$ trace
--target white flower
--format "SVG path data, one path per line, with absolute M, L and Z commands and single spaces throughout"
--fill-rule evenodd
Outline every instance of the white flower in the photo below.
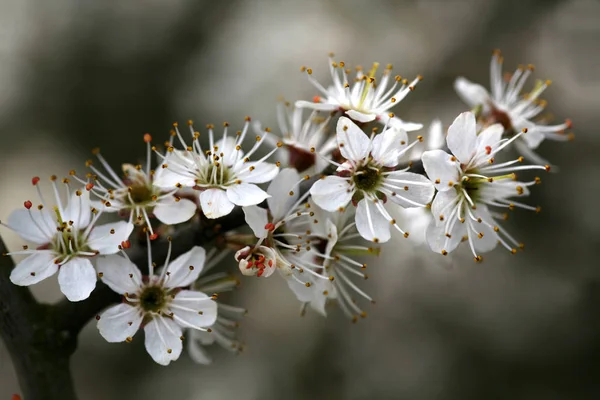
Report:
M 124 175 L 123 179 L 115 172 L 100 154 L 97 148 L 94 152 L 105 170 L 106 174 L 95 167 L 90 159 L 86 164 L 93 171 L 94 175 L 88 177 L 88 181 L 77 179 L 91 189 L 92 193 L 99 197 L 106 207 L 105 212 L 119 212 L 123 214 L 129 214 L 129 223 L 145 224 L 153 235 L 154 233 L 150 219 L 151 215 L 155 217 L 161 222 L 169 225 L 178 224 L 189 220 L 195 213 L 197 208 L 194 202 L 176 195 L 177 188 L 166 191 L 153 183 L 155 171 L 151 169 L 151 147 L 150 143 L 152 139 L 148 133 L 143 137 L 147 147 L 147 159 L 145 167 L 141 165 L 123 164 L 122 169 Z M 93 177 L 93 182 L 89 181 Z
M 534 68 L 531 64 L 526 67 L 520 65 L 507 81 L 502 73 L 503 58 L 497 49 L 493 54 L 490 67 L 491 93 L 482 86 L 472 82 L 461 76 L 455 82 L 455 89 L 464 102 L 471 107 L 481 107 L 481 114 L 487 125 L 497 122 L 502 124 L 508 132 L 517 133 L 527 128 L 528 133 L 515 142 L 517 150 L 535 163 L 542 164 L 549 163 L 532 151 L 537 148 L 544 139 L 563 141 L 574 138 L 572 134 L 566 135 L 563 130 L 571 128 L 571 121 L 567 120 L 562 124 L 548 125 L 543 121 L 534 121 L 545 108 L 546 102 L 538 98 L 550 84 L 549 80 L 537 82 L 532 91 L 521 95 L 524 85 Z
M 164 188 L 177 188 L 188 187 L 200 190 L 199 199 L 203 213 L 210 219 L 218 218 L 229 214 L 235 206 L 248 206 L 258 204 L 269 196 L 255 184 L 271 181 L 278 174 L 278 166 L 265 161 L 276 149 L 257 161 L 253 162 L 249 158 L 257 151 L 264 140 L 264 136 L 256 136 L 256 143 L 246 155 L 242 150 L 241 145 L 248 130 L 250 118 L 246 118 L 246 122 L 242 131 L 238 132 L 235 139 L 228 136 L 228 124 L 225 123 L 223 138 L 215 143 L 212 124 L 208 126 L 209 138 L 209 150 L 202 150 L 199 139 L 200 134 L 194 131 L 190 122 L 190 130 L 193 140 L 191 146 L 187 146 L 176 125 L 175 135 L 186 150 L 178 150 L 170 146 L 161 168 L 157 173 L 154 182 L 156 186 Z
M 364 272 L 368 264 L 358 262 L 353 258 L 359 255 L 379 255 L 379 249 L 353 243 L 359 236 L 350 211 L 328 213 L 313 204 L 314 217 L 311 221 L 311 238 L 316 241 L 311 250 L 302 256 L 305 260 L 302 264 L 304 268 L 311 268 L 321 276 L 307 275 L 311 284 L 306 285 L 294 280 L 288 280 L 289 286 L 303 304 L 310 307 L 322 315 L 326 315 L 325 307 L 328 302 L 333 301 L 337 302 L 345 314 L 355 322 L 360 317 L 366 317 L 366 312 L 360 308 L 357 297 L 374 303 L 372 298 L 360 288 L 356 282 L 356 277 L 365 281 L 368 277 Z
M 150 241 L 148 240 L 149 278 L 145 279 L 138 267 L 127 258 L 117 256 L 110 259 L 100 259 L 97 268 L 102 281 L 114 291 L 124 296 L 124 302 L 108 309 L 99 316 L 97 326 L 102 336 L 109 342 L 129 342 L 142 325 L 145 333 L 145 348 L 156 363 L 166 365 L 179 358 L 182 350 L 183 330 L 188 328 L 207 332 L 217 319 L 217 305 L 213 298 L 200 291 L 185 289 L 194 283 L 202 271 L 205 259 L 205 250 L 197 246 L 170 262 L 168 256 L 164 267 L 158 275 L 154 275 L 151 259 Z
M 337 140 L 342 156 L 348 160 L 338 167 L 338 175 L 326 177 L 316 182 L 310 189 L 313 201 L 320 207 L 330 212 L 343 209 L 350 201 L 357 202 L 356 222 L 359 233 L 366 239 L 376 242 L 385 242 L 390 239 L 390 226 L 393 226 L 407 237 L 408 233 L 403 231 L 385 209 L 383 203 L 388 199 L 403 207 L 424 207 L 432 198 L 435 189 L 424 176 L 402 170 L 394 171 L 400 157 L 419 141 L 417 141 L 408 146 L 406 132 L 391 127 L 370 138 L 355 124 L 347 117 L 340 117 L 337 126 Z
M 209 330 L 204 331 L 193 329 L 188 330 L 187 341 L 189 354 L 194 361 L 201 364 L 210 364 L 212 360 L 205 350 L 204 347 L 217 343 L 225 349 L 235 353 L 241 352 L 243 347 L 240 342 L 236 340 L 236 331 L 241 319 L 247 312 L 245 309 L 224 304 L 218 300 L 217 305 L 218 312 L 216 321 Z M 201 275 L 199 279 L 191 286 L 196 290 L 206 293 L 220 293 L 230 291 L 239 286 L 239 281 L 235 278 L 225 273 L 215 273 L 205 277 Z M 219 255 L 211 259 L 210 254 L 203 273 L 210 268 L 210 264 L 216 264 L 215 260 L 224 256 L 228 251 L 221 251 Z
M 323 117 L 319 111 L 315 109 L 305 120 L 302 108 L 295 107 L 286 102 L 278 104 L 277 114 L 281 136 L 281 149 L 287 153 L 288 165 L 306 174 L 313 175 L 323 170 L 328 164 L 327 160 L 332 159 L 332 153 L 337 147 L 334 137 L 329 137 L 327 129 L 331 117 Z M 267 136 L 272 145 L 278 144 L 278 137 Z M 261 125 L 256 125 L 259 129 Z
M 389 110 L 405 98 L 422 78 L 420 75 L 409 84 L 407 80 L 397 76 L 392 78 L 394 82 L 388 89 L 392 66 L 388 65 L 385 69 L 379 82 L 375 77 L 379 64 L 374 62 L 372 69 L 365 75 L 361 67 L 357 67 L 356 76 L 350 85 L 348 77 L 350 70 L 346 68 L 344 62 L 336 62 L 330 58 L 330 70 L 333 82 L 326 90 L 312 75 L 312 69 L 303 67 L 302 70 L 307 72 L 310 82 L 321 92 L 322 96 L 315 96 L 313 102 L 303 101 L 297 101 L 295 106 L 326 111 L 343 110 L 347 116 L 356 121 L 364 123 L 376 120 L 384 124 L 410 131 L 421 129 L 423 124 L 405 122 L 391 114 Z
M 6 226 L 14 231 L 25 240 L 37 244 L 38 248 L 30 250 L 26 245 L 23 251 L 8 253 L 12 255 L 25 254 L 29 256 L 18 263 L 11 273 L 10 278 L 15 285 L 28 286 L 37 283 L 59 272 L 58 279 L 61 291 L 71 301 L 80 301 L 88 298 L 95 287 L 97 278 L 92 261 L 96 255 L 107 255 L 117 253 L 122 242 L 127 240 L 133 229 L 133 225 L 123 221 L 95 226 L 103 210 L 92 209 L 88 191 L 71 190 L 67 179 L 64 180 L 69 194 L 68 202 L 64 207 L 59 196 L 55 175 L 51 179 L 57 205 L 49 209 L 38 185 L 40 179 L 36 177 L 31 180 L 36 188 L 41 201 L 35 208 L 30 200 L 25 202 L 25 209 L 13 211 L 8 218 Z
M 540 209 L 511 200 L 510 197 L 521 197 L 529 194 L 528 187 L 539 182 L 539 177 L 531 182 L 516 181 L 515 171 L 536 169 L 549 170 L 549 166 L 513 166 L 522 162 L 522 158 L 495 165 L 495 156 L 513 141 L 529 133 L 523 131 L 508 139 L 501 139 L 504 130 L 501 124 L 494 124 L 484 130 L 478 135 L 475 117 L 472 112 L 465 112 L 458 116 L 448 130 L 447 143 L 452 155 L 440 150 L 426 151 L 422 158 L 425 170 L 438 191 L 431 205 L 431 210 L 434 218 L 427 231 L 426 236 L 431 249 L 445 255 L 454 250 L 462 240 L 467 240 L 476 261 L 481 261 L 480 253 L 492 250 L 499 243 L 514 253 L 520 245 L 509 234 L 496 224 L 495 219 L 502 216 L 488 209 L 489 206 L 512 209 L 518 207 L 533 210 Z

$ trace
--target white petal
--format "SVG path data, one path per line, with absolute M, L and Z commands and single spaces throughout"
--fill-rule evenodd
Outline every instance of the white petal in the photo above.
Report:
M 357 230 L 362 237 L 368 240 L 382 243 L 387 242 L 390 238 L 390 230 L 391 224 L 381 213 L 377 208 L 373 201 L 369 199 L 364 198 L 358 203 L 355 218 Z
M 20 286 L 28 286 L 39 282 L 51 276 L 56 273 L 58 269 L 58 265 L 54 263 L 55 256 L 53 252 L 49 250 L 40 250 L 30 255 L 26 258 L 19 262 L 11 272 L 10 277 L 11 282 Z
M 304 283 L 299 282 L 295 279 L 294 279 L 289 276 L 286 280 L 289 287 L 299 301 L 303 303 L 307 303 L 313 300 L 315 287 L 314 289 L 311 281 L 311 286 L 307 287 Z M 312 278 L 307 280 L 312 281 Z
M 450 126 L 448 130 L 447 141 L 448 146 L 453 155 L 462 163 L 467 164 L 476 151 L 476 146 L 477 140 L 475 115 L 471 112 L 464 112 L 459 115 Z
M 120 294 L 129 293 L 134 293 L 138 290 L 142 280 L 142 274 L 136 265 L 126 258 L 118 255 L 99 256 L 96 262 L 96 267 L 98 274 L 103 282 L 109 286 L 112 290 Z
M 478 84 L 473 83 L 463 77 L 458 77 L 454 84 L 454 88 L 461 99 L 471 108 L 479 105 L 483 105 L 487 104 L 490 99 L 490 95 L 486 89 L 482 86 Z
M 398 163 L 398 159 L 402 150 L 407 146 L 408 138 L 405 131 L 392 128 L 393 129 L 388 129 L 382 133 L 375 136 L 373 140 L 371 154 L 375 160 L 387 167 L 395 167 Z
M 179 184 L 185 187 L 191 187 L 195 186 L 195 180 L 193 176 L 184 176 L 174 171 L 179 171 L 180 169 L 179 163 L 173 161 L 173 165 L 170 166 L 167 158 L 166 168 L 162 168 L 162 166 L 157 169 L 156 174 L 153 179 L 153 185 L 160 188 L 170 189 L 174 189 Z
M 377 115 L 373 113 L 365 113 L 354 110 L 346 110 L 346 115 L 353 120 L 359 122 L 364 123 L 369 122 L 375 120 L 375 119 Z
M 422 175 L 408 172 L 395 171 L 386 176 L 384 182 L 388 182 L 399 187 L 400 188 L 395 190 L 396 195 L 387 197 L 393 202 L 405 208 L 424 206 L 430 202 L 433 197 L 435 189 L 432 183 L 427 178 Z
M 325 308 L 328 298 L 335 298 L 335 288 L 332 282 L 328 280 L 323 279 L 319 279 L 314 282 L 314 296 L 310 304 L 311 308 L 323 316 L 327 316 Z
M 353 122 L 349 119 L 343 116 L 339 118 L 337 123 L 336 136 L 339 148 L 342 156 L 349 160 L 358 161 L 364 158 L 368 155 L 371 148 L 371 142 L 368 136 Z
M 313 201 L 320 207 L 327 211 L 338 211 L 340 207 L 345 207 L 350 201 L 354 193 L 351 189 L 348 179 L 336 176 L 327 176 L 326 178 L 316 181 L 311 187 L 310 192 Z
M 118 342 L 122 342 L 129 338 L 133 337 L 139 328 L 143 319 L 142 313 L 133 306 L 126 304 L 118 304 L 108 309 L 100 315 L 100 318 L 97 323 L 97 328 L 106 341 L 113 343 Z
M 405 121 L 397 117 L 390 118 L 387 114 L 380 114 L 378 119 L 381 124 L 384 125 L 388 124 L 388 126 L 397 129 L 401 129 L 407 132 L 412 132 L 423 128 L 423 124 Z
M 458 203 L 458 192 L 455 189 L 447 191 L 437 193 L 432 203 L 431 210 L 434 220 L 437 225 L 445 225 L 447 220 L 451 214 L 453 209 Z
M 80 257 L 75 257 L 70 260 L 61 266 L 59 271 L 58 280 L 60 287 L 62 293 L 66 296 L 68 300 L 74 302 L 84 300 L 88 298 L 90 294 L 95 288 L 97 279 L 96 272 L 91 262 L 88 258 Z
M 79 197 L 75 192 L 71 194 L 68 205 L 65 209 L 63 219 L 66 221 L 73 221 L 73 225 L 77 229 L 81 229 L 87 227 L 91 220 L 91 204 L 88 191 L 84 190 Z
M 485 206 L 481 205 L 478 205 L 476 210 L 473 210 L 475 217 L 481 218 L 482 222 L 472 221 L 471 222 L 476 231 L 483 234 L 481 238 L 476 234 L 473 239 L 474 246 L 477 251 L 482 253 L 491 251 L 498 245 L 498 234 L 493 229 L 493 228 L 485 224 L 483 220 L 494 227 L 494 220 Z
M 21 209 L 13 211 L 9 216 L 7 220 L 9 226 L 23 239 L 38 244 L 46 244 L 51 242 L 56 230 L 57 223 L 45 209 L 41 211 L 33 208 L 31 210 Z
M 299 100 L 295 102 L 295 107 L 300 108 L 306 108 L 325 111 L 332 111 L 338 109 L 339 107 L 338 105 L 326 103 L 318 103 L 307 101 Z
M 268 233 L 267 229 L 265 229 L 265 225 L 269 222 L 268 219 L 267 210 L 256 206 L 250 206 L 242 208 L 245 215 L 245 221 L 253 231 L 255 236 L 258 238 L 263 238 L 267 237 Z
M 205 332 L 200 331 L 192 329 L 188 331 L 186 339 L 188 346 L 188 353 L 193 361 L 199 364 L 208 365 L 212 363 L 212 359 L 205 350 L 203 346 L 199 340 L 196 340 L 195 336 L 198 334 L 204 334 Z
M 170 196 L 160 200 L 158 204 L 153 208 L 153 213 L 159 221 L 165 224 L 172 225 L 182 223 L 187 221 L 193 217 L 197 209 L 196 203 L 188 199 L 182 198 L 178 201 L 172 196 Z
M 488 155 L 491 151 L 495 151 L 498 146 L 505 128 L 500 124 L 493 124 L 482 131 L 477 137 L 477 151 L 478 155 L 480 155 L 487 153 Z M 486 163 L 488 161 L 483 161 Z
M 290 207 L 297 201 L 299 194 L 298 187 L 295 191 L 293 186 L 300 182 L 300 176 L 296 170 L 292 168 L 286 168 L 281 171 L 268 187 L 267 192 L 271 197 L 267 198 L 267 202 L 273 219 L 275 221 L 279 221 L 284 218 L 286 214 L 290 211 Z M 293 192 L 292 196 L 289 192 Z
M 463 237 L 466 233 L 466 224 L 461 223 L 458 221 L 454 224 L 450 232 L 446 232 L 446 228 L 445 225 L 436 226 L 436 225 L 433 221 L 428 227 L 426 233 L 426 239 L 432 251 L 437 253 L 441 253 L 444 251 L 448 253 L 452 252 L 461 242 Z M 446 236 L 446 233 L 451 234 L 450 238 Z
M 423 153 L 422 158 L 423 166 L 429 178 L 439 192 L 440 191 L 454 190 L 453 185 L 459 182 L 459 165 L 458 161 L 452 161 L 453 156 L 441 150 L 431 150 Z
M 426 139 L 427 143 L 427 149 L 432 150 L 441 149 L 445 144 L 445 134 L 443 130 L 443 126 L 441 121 L 438 119 L 434 119 L 429 127 L 428 136 Z
M 199 198 L 200 198 L 201 208 L 205 216 L 210 219 L 220 218 L 221 217 L 229 214 L 234 208 L 234 204 L 229 200 L 225 191 L 221 189 L 208 189 L 201 192 Z
M 249 162 L 242 164 L 243 171 L 236 176 L 245 183 L 263 183 L 268 182 L 274 179 L 277 175 L 279 171 L 279 167 L 275 164 L 264 162 Z M 252 171 L 249 167 L 253 167 Z
M 217 303 L 204 293 L 195 291 L 183 290 L 178 293 L 172 301 L 169 307 L 174 314 L 174 320 L 180 325 L 185 328 L 204 328 L 212 326 L 215 322 L 217 317 Z
M 151 322 L 146 325 L 144 329 L 145 333 L 145 347 L 147 351 L 156 363 L 167 366 L 170 362 L 178 359 L 182 350 L 182 331 L 179 325 L 170 319 L 158 316 L 154 318 Z
M 191 285 L 198 277 L 203 270 L 206 257 L 206 252 L 201 246 L 194 246 L 192 249 L 171 261 L 167 267 L 167 277 L 164 286 L 170 288 L 185 287 Z
M 122 166 L 122 170 L 128 181 L 133 181 L 139 184 L 146 185 L 149 180 L 147 174 L 142 170 L 138 170 L 135 165 L 127 163 L 123 163 Z
M 123 221 L 112 223 L 110 223 L 94 227 L 91 232 L 88 239 L 88 246 L 92 249 L 97 250 L 99 253 L 104 255 L 109 254 L 116 254 L 119 250 L 119 245 L 124 241 L 128 240 L 134 228 L 133 224 Z
M 242 184 L 235 184 L 227 188 L 227 196 L 229 200 L 236 205 L 241 206 L 246 206 L 255 205 L 260 203 L 269 197 L 267 193 L 254 184 L 240 183 Z
M 222 152 L 222 161 L 225 165 L 230 166 L 234 165 L 238 161 L 242 159 L 244 154 L 243 150 L 236 150 L 236 138 L 228 135 L 225 139 L 221 139 L 215 143 L 215 147 L 217 147 L 219 155 Z

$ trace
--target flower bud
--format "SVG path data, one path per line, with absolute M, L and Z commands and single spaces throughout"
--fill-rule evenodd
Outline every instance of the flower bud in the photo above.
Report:
M 259 246 L 255 248 L 247 246 L 236 252 L 235 257 L 236 261 L 238 261 L 240 270 L 242 274 L 247 276 L 268 277 L 273 274 L 276 268 L 276 255 L 274 250 L 265 246 Z

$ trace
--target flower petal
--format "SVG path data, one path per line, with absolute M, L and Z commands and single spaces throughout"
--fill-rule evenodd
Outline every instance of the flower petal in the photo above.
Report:
M 447 141 L 448 146 L 454 156 L 463 164 L 468 164 L 474 154 L 475 154 L 477 140 L 475 115 L 471 112 L 464 112 L 459 115 L 450 126 L 448 130 Z
M 22 239 L 38 244 L 46 244 L 51 242 L 56 230 L 57 223 L 45 209 L 41 210 L 32 208 L 32 210 L 20 209 L 13 211 L 9 216 L 7 220 L 8 226 L 18 234 Z
M 443 148 L 445 144 L 445 134 L 443 130 L 443 126 L 441 120 L 436 119 L 431 122 L 426 140 L 427 144 L 427 150 L 434 150 Z
M 453 190 L 454 184 L 458 183 L 460 179 L 459 172 L 459 164 L 456 158 L 442 150 L 431 150 L 423 153 L 422 158 L 423 166 L 430 180 L 438 191 L 442 191 Z
M 171 225 L 182 223 L 187 221 L 193 217 L 197 209 L 196 203 L 188 199 L 182 198 L 178 200 L 173 196 L 169 196 L 160 200 L 153 210 L 153 213 L 158 220 L 164 224 Z
M 386 176 L 384 182 L 399 187 L 395 191 L 396 195 L 388 197 L 391 201 L 405 208 L 416 207 L 422 207 L 428 204 L 433 197 L 435 189 L 432 183 L 427 178 L 422 175 L 409 172 L 396 171 L 391 173 Z
M 156 363 L 167 366 L 170 362 L 178 359 L 182 350 L 182 331 L 179 325 L 170 319 L 158 316 L 145 326 L 145 347 L 148 353 Z
M 193 361 L 199 364 L 208 365 L 212 363 L 212 359 L 205 350 L 203 344 L 197 337 L 201 337 L 205 335 L 210 335 L 210 337 L 214 337 L 209 333 L 196 330 L 190 329 L 187 334 L 186 340 L 187 344 L 187 350 L 189 355 Z
M 377 115 L 373 113 L 367 113 L 361 112 L 354 110 L 350 109 L 352 110 L 347 110 L 345 113 L 348 117 L 355 121 L 363 123 L 369 122 L 374 121 Z
M 138 267 L 127 258 L 117 255 L 99 256 L 96 262 L 96 269 L 102 281 L 118 294 L 131 293 L 135 293 L 139 288 L 142 282 L 142 275 Z
M 431 212 L 433 216 L 434 222 L 438 225 L 443 225 L 446 223 L 447 219 L 452 213 L 454 207 L 458 204 L 459 198 L 457 191 L 455 189 L 447 191 L 437 193 L 432 203 L 431 208 Z
M 480 155 L 485 154 L 489 154 L 497 148 L 500 143 L 501 138 L 504 131 L 504 127 L 500 124 L 493 124 L 482 131 L 477 137 L 477 154 Z M 484 159 L 486 164 L 489 157 L 482 159 L 482 164 Z
M 449 253 L 453 251 L 461 242 L 463 237 L 466 233 L 466 224 L 456 221 L 449 232 L 446 231 L 446 226 L 444 225 L 436 226 L 435 222 L 432 221 L 428 227 L 426 233 L 426 239 L 432 251 L 443 254 L 444 252 Z M 451 236 L 449 238 L 446 234 Z
M 201 246 L 194 246 L 191 250 L 181 255 L 167 265 L 167 277 L 164 286 L 170 288 L 185 287 L 191 285 L 198 277 L 203 270 L 206 257 L 206 252 Z
M 390 230 L 391 224 L 382 214 L 371 199 L 364 198 L 358 202 L 355 218 L 356 226 L 360 235 L 367 240 L 381 243 L 386 242 L 390 239 Z
M 281 171 L 268 187 L 267 192 L 271 197 L 267 198 L 267 203 L 273 219 L 273 221 L 279 221 L 284 218 L 289 211 L 292 205 L 297 201 L 299 194 L 299 190 L 293 190 L 294 186 L 300 181 L 300 176 L 296 170 L 292 168 L 286 168 Z
M 338 145 L 341 153 L 344 158 L 355 161 L 361 160 L 369 154 L 371 147 L 371 141 L 367 135 L 353 122 L 349 119 L 343 116 L 339 118 L 336 129 L 336 136 Z
M 55 274 L 58 269 L 58 265 L 54 262 L 55 258 L 55 254 L 49 250 L 40 250 L 30 255 L 26 258 L 19 262 L 11 272 L 10 277 L 11 282 L 20 286 L 28 286 L 39 282 Z
M 163 165 L 167 165 L 167 167 L 159 167 L 156 171 L 156 173 L 153 179 L 153 185 L 160 188 L 171 189 L 175 188 L 179 184 L 185 187 L 191 187 L 195 186 L 195 178 L 192 176 L 185 176 L 175 171 L 184 171 L 178 162 L 173 161 L 172 165 L 169 164 L 169 157 Z M 188 168 L 195 168 L 191 166 Z
M 230 201 L 236 205 L 241 206 L 246 206 L 255 205 L 260 203 L 269 197 L 267 193 L 254 184 L 241 183 L 239 184 L 235 184 L 227 188 L 227 197 Z
M 225 191 L 221 189 L 208 189 L 201 192 L 199 197 L 202 211 L 207 218 L 212 219 L 219 218 L 228 214 L 234 209 L 234 204 L 229 200 Z
M 313 201 L 320 207 L 325 210 L 330 212 L 337 211 L 342 207 L 345 207 L 350 201 L 354 193 L 349 183 L 348 179 L 336 176 L 327 176 L 326 178 L 316 181 L 311 187 L 310 192 Z
M 75 191 L 71 194 L 68 205 L 65 209 L 63 219 L 66 221 L 73 221 L 73 226 L 77 229 L 82 229 L 88 226 L 91 220 L 91 204 L 88 190 L 84 190 L 78 197 Z
M 471 108 L 475 107 L 479 105 L 486 105 L 490 100 L 490 95 L 488 91 L 482 86 L 478 84 L 474 83 L 463 77 L 460 77 L 455 80 L 454 87 L 459 97 Z
M 338 105 L 326 103 L 318 103 L 307 101 L 301 100 L 299 100 L 295 102 L 295 107 L 300 108 L 307 108 L 317 110 L 328 111 L 332 111 L 338 109 L 339 107 Z
M 88 258 L 80 257 L 75 257 L 70 260 L 61 266 L 58 277 L 58 281 L 60 286 L 61 292 L 66 296 L 68 300 L 74 302 L 84 300 L 88 298 L 90 294 L 95 288 L 97 279 L 96 272 L 91 262 Z
M 494 249 L 498 243 L 498 235 L 493 228 L 496 223 L 486 207 L 480 204 L 479 203 L 476 210 L 473 211 L 475 216 L 481 219 L 482 222 L 472 221 L 471 222 L 476 231 L 481 234 L 472 239 L 477 252 L 488 252 Z
M 118 304 L 108 309 L 101 314 L 97 324 L 97 328 L 106 341 L 111 343 L 122 342 L 134 336 L 140 326 L 143 319 L 142 313 L 136 308 L 128 304 Z
M 268 219 L 267 210 L 256 206 L 250 206 L 242 208 L 245 215 L 245 221 L 253 231 L 254 235 L 258 238 L 266 238 L 268 234 L 268 230 L 265 227 L 269 221 Z
M 176 294 L 175 298 L 170 303 L 169 308 L 173 313 L 173 317 L 176 322 L 183 327 L 195 329 L 200 328 L 206 328 L 212 326 L 215 322 L 217 318 L 217 303 L 204 293 L 196 291 L 184 290 Z
M 375 160 L 387 167 L 395 167 L 398 163 L 398 159 L 402 151 L 407 147 L 408 138 L 405 131 L 391 128 L 375 136 L 373 140 L 371 154 Z
M 246 162 L 248 163 L 241 164 L 243 168 L 242 172 L 236 175 L 241 180 L 245 183 L 263 183 L 268 182 L 274 179 L 277 175 L 279 171 L 279 167 L 275 164 L 264 162 Z
M 97 250 L 101 255 L 114 254 L 119 251 L 119 245 L 124 241 L 128 240 L 134 228 L 133 224 L 123 221 L 112 223 L 110 223 L 94 227 L 91 232 L 88 239 L 88 246 L 92 249 Z
M 377 116 L 379 121 L 382 125 L 387 125 L 390 127 L 397 129 L 401 129 L 407 132 L 412 132 L 423 128 L 423 124 L 405 121 L 397 117 L 390 118 L 388 114 L 381 114 Z

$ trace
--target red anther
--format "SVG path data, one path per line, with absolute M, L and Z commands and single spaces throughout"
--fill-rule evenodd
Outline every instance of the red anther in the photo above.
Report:
M 144 142 L 146 143 L 150 143 L 152 140 L 152 136 L 150 134 L 146 133 L 143 138 L 144 138 Z
M 37 185 L 37 184 L 40 180 L 40 178 L 36 176 L 37 177 L 33 177 L 32 180 L 32 185 L 35 185 L 33 186 Z
M 312 100 L 313 100 L 314 103 L 320 103 L 321 99 L 321 97 L 317 95 L 315 95 Z
M 246 267 L 248 269 L 249 269 L 253 266 L 254 262 L 252 260 L 250 261 L 249 261 Z
M 155 234 L 152 234 L 149 236 L 150 240 L 154 240 L 158 238 L 158 234 L 154 233 Z
M 572 127 L 572 123 L 571 119 L 567 119 L 566 118 L 565 123 L 567 127 L 567 129 L 571 129 Z
M 22 400 L 22 397 L 18 394 L 14 394 L 11 396 L 11 400 Z
M 29 210 L 30 208 L 31 210 L 32 205 L 33 205 L 31 201 L 28 200 L 24 202 L 24 204 L 25 208 Z
M 94 186 L 94 184 L 90 182 L 91 183 L 87 183 L 85 187 L 87 191 L 90 191 Z
M 268 223 L 263 227 L 267 230 L 270 231 L 274 231 L 275 229 L 275 225 L 272 223 Z
M 131 242 L 128 240 L 121 242 L 121 246 L 123 249 L 127 249 L 131 247 Z
M 269 267 L 272 267 L 273 265 L 273 261 L 271 258 L 268 262 Z
M 485 148 L 486 154 L 489 154 L 487 155 L 491 154 L 492 148 L 490 146 L 486 146 Z
M 257 277 L 261 277 L 262 276 L 264 272 L 264 267 L 263 269 L 259 269 L 257 273 Z
M 257 262 L 258 263 L 264 263 L 265 259 L 265 256 L 263 255 L 259 255 Z

